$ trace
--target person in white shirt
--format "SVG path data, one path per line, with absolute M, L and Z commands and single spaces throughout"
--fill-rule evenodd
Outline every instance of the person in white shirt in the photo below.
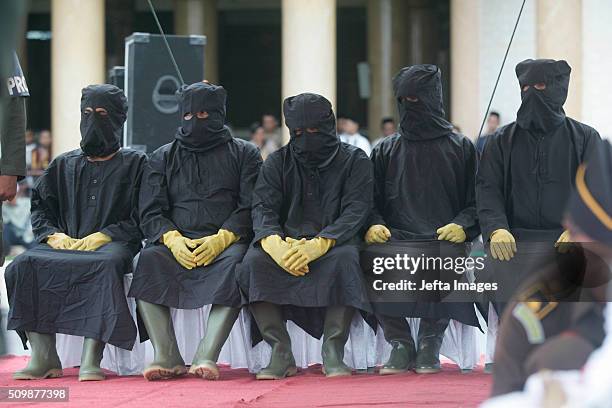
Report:
M 345 126 L 344 124 L 345 132 L 340 135 L 340 140 L 345 143 L 355 146 L 365 151 L 368 156 L 370 155 L 372 148 L 370 143 L 368 139 L 364 136 L 359 133 L 359 124 L 351 119 L 346 119 Z
M 397 132 L 397 128 L 394 119 L 391 117 L 384 117 L 381 121 L 381 135 L 379 138 L 375 139 L 372 145 L 373 148 L 377 146 L 385 137 L 393 135 Z

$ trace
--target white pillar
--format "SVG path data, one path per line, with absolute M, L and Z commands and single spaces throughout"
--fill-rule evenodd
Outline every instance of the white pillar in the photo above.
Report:
M 473 137 L 478 132 L 480 113 L 480 66 L 479 62 L 480 58 L 480 0 L 451 0 L 450 8 L 451 46 L 451 110 L 452 114 L 451 121 L 462 129 L 465 134 Z
M 384 117 L 391 116 L 397 116 L 397 109 L 392 87 L 392 78 L 406 62 L 407 34 L 408 24 L 406 24 L 407 6 L 405 0 L 368 0 L 367 7 L 367 36 L 368 62 L 370 67 L 371 95 L 368 101 L 368 125 L 370 137 L 374 138 L 378 136 L 380 120 Z
M 564 109 L 569 116 L 580 121 L 582 114 L 582 5 L 582 0 L 538 0 L 537 5 L 537 50 L 538 58 L 548 58 L 558 60 L 563 59 L 567 61 L 572 68 L 568 97 Z
M 218 23 L 217 0 L 175 0 L 175 21 L 176 33 L 180 35 L 204 35 L 208 38 L 205 48 L 205 79 L 212 83 L 218 83 L 219 78 L 218 71 Z
M 370 68 L 371 90 L 371 95 L 368 101 L 368 127 L 371 135 L 375 137 L 378 133 L 378 125 L 381 118 L 387 116 L 392 116 L 395 112 L 391 90 L 392 70 L 392 37 L 393 33 L 392 0 L 369 0 L 367 4 L 368 60 Z
M 320 94 L 328 99 L 335 108 L 336 100 L 336 0 L 282 0 L 282 99 L 294 95 L 305 92 L 310 92 Z M 285 130 L 284 136 L 286 140 L 288 134 Z
M 472 139 L 476 138 L 504 56 L 521 4 L 523 0 L 451 0 L 451 121 L 462 129 L 463 133 Z M 515 72 L 516 63 L 528 58 L 536 58 L 536 18 L 535 3 L 527 1 L 492 104 L 491 109 L 500 112 L 503 124 L 514 121 L 520 104 L 520 89 Z
M 53 152 L 54 156 L 79 147 L 80 141 L 80 100 L 82 87 L 92 84 L 104 83 L 105 77 L 105 19 L 104 0 L 52 0 L 51 6 L 52 46 L 51 50 L 52 80 L 52 97 L 51 102 L 52 118 Z
M 612 44 L 612 26 L 607 16 L 612 16 L 612 2 L 608 0 L 583 0 L 583 11 L 582 16 L 583 20 L 582 51 L 583 56 L 582 75 L 583 80 L 582 109 L 581 120 L 598 130 L 602 136 L 612 141 L 612 117 L 610 109 L 612 105 L 612 75 L 612 53 L 610 53 L 610 44 Z M 572 83 L 577 76 L 572 72 Z M 569 86 L 573 87 L 573 83 Z

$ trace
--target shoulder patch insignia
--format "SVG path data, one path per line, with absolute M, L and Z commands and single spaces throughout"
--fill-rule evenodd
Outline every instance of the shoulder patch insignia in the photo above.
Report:
M 524 291 L 519 298 L 536 316 L 539 320 L 543 319 L 558 306 L 557 300 L 547 291 L 545 286 L 540 283 L 533 286 Z
M 512 314 L 520 323 L 525 331 L 528 340 L 530 344 L 540 344 L 544 342 L 545 338 L 544 329 L 541 322 L 536 313 L 532 308 L 533 306 L 529 303 L 540 303 L 538 302 L 528 302 L 526 303 L 519 303 L 513 308 Z

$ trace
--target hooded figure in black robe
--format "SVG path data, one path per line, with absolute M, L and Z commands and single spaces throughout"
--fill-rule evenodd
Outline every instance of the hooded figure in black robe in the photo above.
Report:
M 251 205 L 252 190 L 262 161 L 259 152 L 252 144 L 233 137 L 225 124 L 226 92 L 223 87 L 201 82 L 192 84 L 179 92 L 182 122 L 176 133 L 175 141 L 159 148 L 151 155 L 144 173 L 140 198 L 141 227 L 147 240 L 147 245 L 140 253 L 129 295 L 138 299 L 138 310 L 145 327 L 141 327 L 141 341 L 146 340 L 146 332 L 150 336 L 155 352 L 154 362 L 144 371 L 145 378 L 152 380 L 185 374 L 186 368 L 177 346 L 169 308 L 193 309 L 212 304 L 205 337 L 201 340 L 189 372 L 205 379 L 217 379 L 219 375 L 216 361 L 239 313 L 241 297 L 235 276 L 235 266 L 242 260 L 252 236 Z
M 415 257 L 423 255 L 434 257 L 453 255 L 463 257 L 467 255 L 465 244 L 479 235 L 475 199 L 475 177 L 477 158 L 474 146 L 467 138 L 452 131 L 452 126 L 445 118 L 440 70 L 434 65 L 415 65 L 401 69 L 393 81 L 400 117 L 400 129 L 398 133 L 386 138 L 373 150 L 371 158 L 374 166 L 374 205 L 365 239 L 368 244 L 374 244 L 364 251 L 364 258 L 370 253 L 379 254 L 388 247 L 399 253 Z M 415 368 L 418 373 L 439 372 L 439 350 L 450 317 L 477 327 L 478 323 L 472 303 L 442 303 L 430 298 L 425 301 L 390 303 L 384 302 L 372 304 L 383 327 L 385 338 L 394 346 L 389 360 L 381 370 L 381 374 L 394 374 Z M 405 317 L 421 317 L 417 352 Z M 422 280 L 431 281 L 432 270 L 424 270 L 413 275 L 403 274 L 403 278 L 413 280 L 420 289 Z
M 372 204 L 372 166 L 365 153 L 358 148 L 340 142 L 336 133 L 335 119 L 330 102 L 320 95 L 305 93 L 285 99 L 283 107 L 286 123 L 291 135 L 290 143 L 270 155 L 262 167 L 253 195 L 253 217 L 254 241 L 238 269 L 241 288 L 248 298 L 252 312 L 262 337 L 272 348 L 272 357 L 269 365 L 258 373 L 257 379 L 277 379 L 296 374 L 296 368 L 285 320 L 290 319 L 314 337 L 320 338 L 323 333 L 322 355 L 324 372 L 329 376 L 350 375 L 352 370 L 342 362 L 344 346 L 348 337 L 350 324 L 355 308 L 367 312 L 370 308 L 359 264 L 359 231 L 364 225 Z
M 567 97 L 571 69 L 567 61 L 541 60 L 525 60 L 517 65 L 516 72 L 521 88 L 522 103 L 517 113 L 517 121 L 501 128 L 490 139 L 485 148 L 477 179 L 477 198 L 479 219 L 484 239 L 492 243 L 491 253 L 496 259 L 509 260 L 514 254 L 512 242 L 518 241 L 564 242 L 570 240 L 561 223 L 563 212 L 574 183 L 575 174 L 579 164 L 591 157 L 602 141 L 596 130 L 565 115 L 563 105 Z M 496 239 L 499 234 L 505 239 Z M 505 245 L 492 245 L 499 242 Z
M 575 180 L 576 189 L 571 194 L 563 225 L 571 232 L 572 242 L 566 252 L 557 254 L 557 261 L 545 266 L 527 281 L 507 309 L 501 322 L 496 346 L 492 395 L 494 396 L 522 390 L 529 376 L 542 370 L 580 370 L 594 350 L 601 346 L 606 335 L 605 330 L 604 308 L 609 299 L 612 258 L 612 184 L 609 179 L 612 172 L 612 146 L 606 140 L 586 163 L 579 166 Z
M 85 337 L 79 376 L 79 380 L 99 380 L 105 377 L 99 366 L 105 343 L 130 350 L 136 338 L 136 329 L 125 298 L 123 275 L 132 272 L 132 259 L 141 246 L 137 207 L 140 181 L 146 158 L 144 154 L 133 150 L 120 148 L 120 140 L 127 111 L 127 101 L 122 91 L 113 85 L 92 85 L 83 89 L 81 101 L 81 148 L 61 155 L 54 159 L 34 186 L 32 193 L 32 228 L 39 245 L 19 256 L 7 268 L 5 276 L 10 305 L 8 329 L 18 330 L 25 342 L 25 333 L 32 349 L 32 357 L 28 366 L 14 375 L 15 379 L 30 379 L 62 376 L 61 364 L 55 350 L 55 332 Z
M 554 247 L 570 241 L 569 233 L 563 229 L 562 220 L 563 212 L 573 186 L 578 165 L 590 158 L 600 145 L 601 139 L 596 130 L 565 115 L 563 107 L 567 97 L 571 69 L 567 62 L 544 59 L 533 60 L 529 59 L 516 65 L 516 72 L 521 89 L 522 102 L 517 114 L 517 120 L 499 129 L 486 143 L 478 173 L 476 190 L 478 214 L 484 242 L 489 244 L 489 251 L 493 259 L 488 258 L 485 271 L 501 285 L 497 295 L 502 304 L 495 304 L 500 314 L 504 303 L 524 278 L 531 273 L 530 265 L 539 263 L 539 259 L 552 259 L 556 255 Z

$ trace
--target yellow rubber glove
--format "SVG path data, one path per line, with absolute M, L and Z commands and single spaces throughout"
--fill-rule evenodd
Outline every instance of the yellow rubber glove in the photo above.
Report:
M 289 237 L 285 237 L 285 241 L 290 244 L 290 248 L 303 244 L 306 242 L 306 238 L 296 239 Z M 309 269 L 308 265 L 307 265 L 302 268 L 297 269 L 297 272 L 301 274 L 302 276 L 308 273 Z M 296 272 L 295 269 L 294 272 Z
M 292 270 L 286 267 L 282 260 L 283 256 L 294 246 L 296 242 L 303 242 L 294 240 L 290 243 L 285 241 L 278 235 L 271 235 L 261 240 L 261 247 L 280 267 L 293 276 L 302 276 L 309 272 L 308 268 L 300 268 Z
M 55 249 L 69 249 L 77 240 L 63 233 L 55 233 L 48 236 L 46 241 L 48 245 Z
M 438 240 L 444 240 L 449 241 L 455 243 L 463 243 L 466 239 L 466 235 L 463 227 L 454 223 L 450 223 L 438 229 L 437 228 Z
M 514 238 L 511 233 L 507 230 L 503 229 L 499 229 L 494 231 L 491 235 L 490 242 L 490 252 L 494 259 L 509 261 L 514 255 L 517 251 L 516 243 Z
M 162 237 L 162 241 L 165 246 L 169 248 L 177 262 L 185 268 L 189 270 L 193 269 L 196 265 L 194 253 L 193 255 L 192 250 L 197 245 L 190 239 L 183 236 L 179 231 L 174 230 L 165 233 Z
M 558 251 L 560 253 L 566 253 L 570 250 L 572 241 L 571 242 L 571 237 L 569 232 L 568 230 L 564 230 L 562 234 L 559 237 L 554 246 Z
M 306 238 L 298 239 L 300 240 L 289 237 L 287 237 L 286 236 L 285 241 L 291 245 L 291 247 L 295 246 L 300 245 L 306 242 Z
M 101 232 L 96 232 L 85 237 L 77 240 L 71 245 L 70 250 L 87 251 L 94 251 L 106 244 L 112 241 L 109 236 Z
M 364 239 L 367 244 L 380 243 L 386 243 L 391 236 L 391 233 L 387 227 L 383 225 L 377 224 L 369 227 L 365 235 Z
M 220 254 L 232 244 L 240 239 L 239 237 L 232 232 L 224 229 L 220 229 L 217 234 L 211 235 L 195 240 L 190 240 L 197 246 L 193 253 L 195 257 L 196 266 L 209 266 L 216 258 Z
M 298 270 L 306 266 L 311 262 L 326 254 L 335 244 L 335 240 L 321 237 L 317 237 L 309 240 L 306 240 L 303 244 L 295 245 L 283 255 L 282 260 L 286 267 L 292 270 Z

